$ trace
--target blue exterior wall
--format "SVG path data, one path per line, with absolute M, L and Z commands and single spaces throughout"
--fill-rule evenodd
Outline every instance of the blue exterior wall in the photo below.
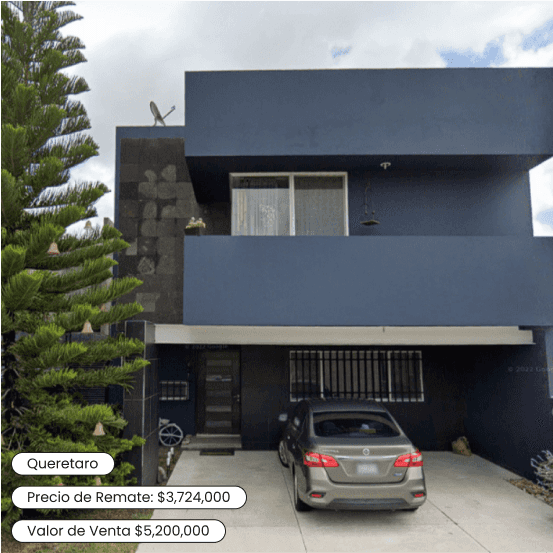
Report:
M 547 390 L 547 372 L 545 338 L 553 329 L 536 328 L 534 332 L 535 346 L 433 346 L 420 348 L 423 360 L 424 402 L 385 404 L 417 447 L 423 450 L 450 450 L 452 441 L 463 435 L 468 437 L 472 451 L 529 479 L 534 476 L 529 460 L 545 449 L 553 450 L 553 400 Z M 245 449 L 276 449 L 283 427 L 277 416 L 283 412 L 291 413 L 294 404 L 289 402 L 288 352 L 290 348 L 279 346 L 244 346 L 241 350 L 242 394 L 242 444 Z
M 387 326 L 506 326 L 512 325 L 553 326 L 553 238 L 431 236 L 371 237 L 241 237 L 205 236 L 186 238 L 184 248 L 184 324 L 199 325 Z
M 533 236 L 529 180 L 528 171 L 504 173 L 496 172 L 489 174 L 467 171 L 444 170 L 430 173 L 423 171 L 400 176 L 390 168 L 385 173 L 380 167 L 378 171 L 354 171 L 348 173 L 349 234 L 367 236 Z M 370 180 L 370 191 L 368 195 L 369 217 L 373 208 L 376 212 L 375 216 L 381 224 L 370 227 L 360 225 L 361 221 L 366 219 L 364 212 L 365 187 Z
M 553 155 L 553 113 L 550 104 L 553 93 L 553 68 L 460 68 L 456 69 L 432 69 L 186 72 L 186 125 L 188 136 L 192 138 L 187 146 L 187 156 L 272 156 L 377 155 Z
M 462 369 L 465 386 L 463 395 L 466 400 L 466 413 L 465 426 L 468 438 L 475 452 L 529 479 L 534 479 L 534 472 L 529 461 L 546 450 L 553 451 L 553 400 L 548 384 L 548 374 L 553 368 L 547 359 L 553 352 L 546 350 L 546 339 L 553 332 L 553 328 L 537 328 L 533 330 L 535 346 L 485 346 L 466 349 L 465 362 Z
M 463 370 L 462 360 L 465 348 L 437 347 L 416 348 L 422 350 L 425 401 L 409 403 L 393 402 L 385 404 L 417 447 L 427 450 L 449 450 L 451 442 L 465 433 L 466 403 L 464 395 Z M 242 444 L 245 449 L 276 449 L 283 429 L 283 424 L 278 421 L 278 415 L 286 411 L 290 416 L 295 405 L 289 401 L 289 350 L 296 348 L 279 346 L 243 346 L 241 350 L 242 404 L 242 426 L 241 430 Z
M 197 385 L 196 374 L 192 357 L 191 351 L 182 345 L 163 344 L 157 346 L 160 359 L 159 372 L 159 381 L 170 380 L 183 380 L 189 382 L 189 399 L 180 401 L 159 401 L 159 417 L 168 419 L 182 428 L 184 435 L 190 434 L 194 435 L 196 432 L 195 422 L 196 406 L 196 389 Z

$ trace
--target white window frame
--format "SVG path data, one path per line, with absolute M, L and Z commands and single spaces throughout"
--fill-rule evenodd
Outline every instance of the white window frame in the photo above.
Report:
M 348 172 L 256 172 L 251 173 L 229 173 L 229 185 L 231 193 L 231 210 L 232 208 L 232 181 L 234 178 L 263 177 L 288 177 L 290 196 L 289 195 L 290 215 L 290 234 L 287 236 L 295 236 L 295 198 L 294 193 L 295 189 L 294 182 L 295 177 L 343 177 L 344 207 L 344 236 L 349 236 L 349 221 L 348 198 Z

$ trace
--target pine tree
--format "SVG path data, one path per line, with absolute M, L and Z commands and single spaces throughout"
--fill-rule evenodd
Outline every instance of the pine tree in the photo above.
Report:
M 71 225 L 97 215 L 94 203 L 109 190 L 102 182 L 69 184 L 71 169 L 97 154 L 98 148 L 92 138 L 83 132 L 91 127 L 82 103 L 70 98 L 89 89 L 83 78 L 65 75 L 64 70 L 86 61 L 81 51 L 84 47 L 79 38 L 62 36 L 60 28 L 82 17 L 65 9 L 75 2 L 2 2 L 2 198 L 1 271 L 2 293 L 1 316 L 2 348 L 2 506 L 3 524 L 15 521 L 21 514 L 10 501 L 13 488 L 22 485 L 95 485 L 95 477 L 17 476 L 11 469 L 11 460 L 18 452 L 107 452 L 116 459 L 116 470 L 101 479 L 105 484 L 120 485 L 131 482 L 128 476 L 134 467 L 121 461 L 121 453 L 145 442 L 141 438 L 122 440 L 121 432 L 126 423 L 112 405 L 88 405 L 79 394 L 81 388 L 114 385 L 130 388 L 134 372 L 148 364 L 138 356 L 145 346 L 139 341 L 118 337 L 83 342 L 67 340 L 71 332 L 80 332 L 88 321 L 96 332 L 102 327 L 128 318 L 143 311 L 139 304 L 114 304 L 115 300 L 135 288 L 141 282 L 134 278 L 112 279 L 113 253 L 128 247 L 118 231 L 109 224 L 74 236 L 65 230 Z M 116 358 L 131 358 L 120 366 L 109 365 Z M 105 435 L 93 435 L 94 429 L 105 428 Z

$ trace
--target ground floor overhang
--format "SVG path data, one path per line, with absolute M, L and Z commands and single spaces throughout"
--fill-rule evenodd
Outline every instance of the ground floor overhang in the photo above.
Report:
M 439 346 L 452 345 L 534 345 L 532 330 L 521 330 L 517 327 L 482 327 L 478 326 L 466 327 L 443 326 L 437 327 L 410 327 L 392 326 L 358 327 L 254 326 L 184 325 L 159 324 L 155 326 L 155 344 L 211 344 L 244 345 L 337 345 L 360 346 L 379 346 L 410 345 L 417 346 L 434 345 Z

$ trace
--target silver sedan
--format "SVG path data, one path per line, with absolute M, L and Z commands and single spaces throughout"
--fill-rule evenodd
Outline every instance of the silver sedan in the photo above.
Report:
M 292 473 L 295 509 L 301 511 L 311 508 L 359 510 L 363 509 L 386 510 L 415 510 L 426 501 L 426 490 L 422 454 L 416 449 L 387 409 L 377 402 L 358 400 L 308 399 L 298 403 L 279 444 L 279 458 L 284 467 L 289 467 Z

